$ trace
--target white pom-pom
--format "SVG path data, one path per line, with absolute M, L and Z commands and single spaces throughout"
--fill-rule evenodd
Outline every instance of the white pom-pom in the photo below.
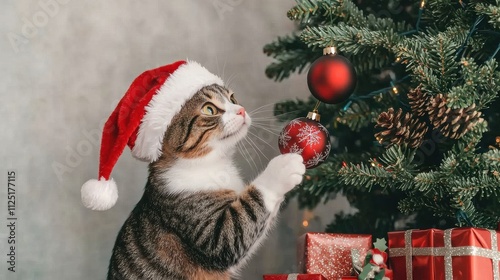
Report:
M 112 178 L 109 181 L 102 178 L 99 180 L 91 179 L 84 184 L 81 189 L 81 196 L 82 202 L 85 207 L 93 210 L 102 211 L 107 210 L 114 206 L 118 198 L 118 193 L 117 186 L 115 182 Z
M 383 264 L 384 260 L 383 256 L 380 254 L 374 254 L 372 257 L 372 259 L 375 263 L 379 265 Z

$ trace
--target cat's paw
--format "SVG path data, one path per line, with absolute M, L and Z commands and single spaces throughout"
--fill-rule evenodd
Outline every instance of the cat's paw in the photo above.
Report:
M 290 154 L 279 155 L 271 160 L 266 168 L 257 178 L 253 183 L 263 194 L 266 205 L 270 204 L 272 208 L 277 202 L 282 200 L 283 196 L 301 182 L 306 169 L 301 156 L 297 154 L 290 153 Z

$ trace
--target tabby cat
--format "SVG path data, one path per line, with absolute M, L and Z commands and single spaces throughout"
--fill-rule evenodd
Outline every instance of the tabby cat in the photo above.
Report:
M 170 279 L 177 280 L 206 279 L 223 280 L 231 278 L 256 250 L 273 224 L 285 193 L 301 182 L 305 169 L 301 156 L 296 154 L 280 155 L 271 160 L 266 169 L 250 184 L 244 184 L 232 159 L 237 143 L 244 138 L 251 123 L 251 119 L 229 89 L 215 84 L 203 88 L 187 101 L 173 120 L 165 133 L 161 157 L 149 165 L 149 175 L 144 194 L 119 232 L 109 266 L 108 279 Z

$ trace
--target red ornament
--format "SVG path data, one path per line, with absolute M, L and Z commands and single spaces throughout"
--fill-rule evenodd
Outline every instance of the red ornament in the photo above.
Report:
M 326 128 L 317 121 L 312 119 L 302 117 L 295 119 L 288 123 L 282 131 L 279 137 L 279 149 L 282 154 L 291 153 L 298 153 L 303 157 L 306 168 L 313 168 L 319 165 L 328 158 L 331 146 L 329 134 Z
M 355 89 L 357 81 L 357 76 L 354 68 L 348 59 L 340 55 L 331 54 L 333 55 L 325 55 L 317 59 L 310 67 L 307 77 L 307 81 L 309 89 L 314 97 L 323 102 L 331 104 L 338 104 L 348 99 Z

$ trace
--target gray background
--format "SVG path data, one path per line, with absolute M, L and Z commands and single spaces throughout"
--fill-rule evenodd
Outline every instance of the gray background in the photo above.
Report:
M 100 128 L 133 79 L 144 70 L 187 58 L 197 61 L 229 81 L 239 100 L 249 111 L 284 99 L 305 98 L 309 95 L 303 74 L 277 84 L 264 76 L 264 68 L 271 60 L 262 53 L 262 45 L 294 30 L 294 24 L 286 18 L 286 11 L 293 5 L 293 1 L 214 0 L 210 1 L 139 1 L 135 0 L 105 1 L 5 0 L 0 5 L 0 50 L 1 120 L 0 125 L 2 174 L 0 193 L 0 279 L 104 279 L 114 240 L 120 227 L 141 195 L 147 174 L 146 165 L 133 159 L 127 148 L 112 173 L 119 187 L 120 197 L 116 206 L 105 212 L 93 212 L 84 208 L 80 201 L 80 187 L 86 180 L 97 177 Z M 261 279 L 263 273 L 295 272 L 295 239 L 304 232 L 322 230 L 335 212 L 348 207 L 345 199 L 339 198 L 334 202 L 313 211 L 298 210 L 294 201 L 283 211 L 280 222 L 263 247 L 244 270 L 241 279 Z M 17 273 L 7 273 L 7 196 L 7 170 L 16 170 L 17 206 Z M 252 178 L 268 161 L 250 148 L 251 157 L 238 157 L 246 178 Z M 254 140 L 268 158 L 278 154 L 274 135 L 262 130 L 254 130 L 267 144 Z M 270 118 L 272 105 L 260 109 L 255 118 Z M 304 218 L 310 220 L 308 228 L 301 225 Z M 52 3 L 48 10 L 39 3 Z

